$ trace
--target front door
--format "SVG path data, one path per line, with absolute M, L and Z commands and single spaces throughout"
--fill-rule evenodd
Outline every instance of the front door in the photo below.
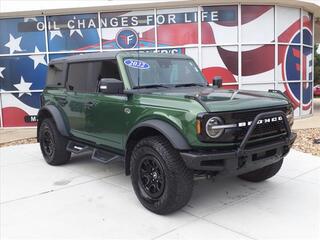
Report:
M 118 95 L 104 94 L 99 92 L 98 87 L 99 81 L 103 78 L 111 78 L 120 79 L 119 73 L 116 60 L 112 59 L 113 60 L 107 60 L 91 62 L 89 65 L 89 74 L 87 85 L 88 93 L 86 94 L 85 113 L 85 122 L 84 124 L 85 132 L 90 140 L 102 145 L 116 149 L 123 149 L 123 144 L 122 140 L 125 132 L 124 107 L 127 101 L 127 95 Z
M 123 143 L 122 141 L 125 130 L 125 125 L 124 106 L 127 101 L 127 97 L 123 95 L 106 95 L 98 93 L 91 96 L 88 96 L 86 105 L 85 116 L 85 124 L 86 134 L 90 135 L 94 141 L 98 144 L 102 144 L 115 149 L 123 149 Z

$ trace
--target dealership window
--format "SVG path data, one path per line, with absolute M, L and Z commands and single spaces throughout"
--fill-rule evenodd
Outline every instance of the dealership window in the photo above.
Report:
M 241 34 L 242 40 L 241 38 L 242 43 L 269 43 L 274 41 L 274 6 L 266 5 L 242 5 L 241 8 Z
M 273 87 L 285 93 L 295 105 L 295 116 L 312 114 L 313 53 L 313 28 L 314 18 L 312 14 L 300 8 L 268 5 L 224 5 L 202 6 L 190 8 L 176 8 L 140 10 L 101 13 L 97 12 L 60 15 L 38 16 L 31 16 L 0 19 L 0 98 L 2 126 L 27 126 L 34 125 L 27 116 L 32 116 L 36 114 L 39 106 L 39 96 L 45 85 L 45 80 L 49 61 L 56 58 L 91 52 L 132 50 L 151 51 L 170 53 L 181 53 L 192 57 L 200 66 L 209 83 L 214 76 L 221 75 L 223 79 L 223 88 L 266 90 Z M 47 21 L 47 37 L 45 26 Z
M 209 83 L 211 83 L 214 77 L 219 76 L 222 78 L 224 85 L 238 85 L 238 46 L 209 46 L 202 48 L 202 67 L 203 67 L 202 71 Z
M 148 10 L 144 11 L 135 11 L 115 12 L 101 13 L 101 19 L 102 49 L 144 49 L 151 48 L 155 47 L 155 31 L 154 10 Z
M 277 29 L 277 35 L 278 41 L 279 43 L 298 44 L 300 43 L 300 32 L 301 24 L 300 9 L 293 8 L 287 7 L 277 6 L 277 17 L 276 21 Z M 292 37 L 291 33 L 290 32 L 294 31 L 296 37 Z
M 194 45 L 198 44 L 198 25 L 197 8 L 182 8 L 180 9 L 163 9 L 157 10 L 156 18 L 157 28 L 157 41 L 158 47 L 182 46 L 189 45 Z
M 91 51 L 100 49 L 99 41 L 99 33 L 98 14 L 79 14 L 75 15 L 69 15 L 51 16 L 47 17 L 48 37 L 48 45 L 49 51 Z
M 312 42 L 313 28 L 313 16 L 312 14 L 305 11 L 303 11 L 303 44 L 307 45 L 312 46 Z
M 202 7 L 201 14 L 201 32 L 202 44 L 234 44 L 238 42 L 238 5 L 229 5 L 227 6 L 206 6 Z
M 251 83 L 253 84 L 261 82 L 267 83 L 274 82 L 275 57 L 275 46 L 272 44 L 266 44 L 264 45 L 243 45 L 241 54 L 242 62 L 241 67 L 242 65 L 242 74 L 241 83 L 246 84 Z
M 18 18 L 0 19 L 0 54 L 9 54 L 32 53 L 45 52 L 45 25 L 43 17 L 26 17 L 24 18 Z

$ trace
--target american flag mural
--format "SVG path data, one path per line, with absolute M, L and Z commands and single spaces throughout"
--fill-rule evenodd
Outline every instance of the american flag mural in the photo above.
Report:
M 36 115 L 40 106 L 40 95 L 45 85 L 45 80 L 49 61 L 55 58 L 91 52 L 123 50 L 155 51 L 175 54 L 182 53 L 191 56 L 200 66 L 209 83 L 216 76 L 222 76 L 224 88 L 266 90 L 271 88 L 283 91 L 291 100 L 295 108 L 295 116 L 310 114 L 312 109 L 313 53 L 313 15 L 301 9 L 269 5 L 222 5 L 220 6 L 204 6 L 198 7 L 109 12 L 47 16 L 32 16 L 21 18 L 0 19 L 0 91 L 1 127 L 32 126 L 36 124 Z

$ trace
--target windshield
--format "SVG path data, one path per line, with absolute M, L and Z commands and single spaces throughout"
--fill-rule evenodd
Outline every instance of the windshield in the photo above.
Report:
M 134 88 L 153 87 L 163 87 L 195 85 L 204 86 L 208 84 L 199 69 L 196 65 L 193 60 L 185 59 L 163 58 L 144 58 L 128 58 L 124 59 L 124 62 L 128 76 Z

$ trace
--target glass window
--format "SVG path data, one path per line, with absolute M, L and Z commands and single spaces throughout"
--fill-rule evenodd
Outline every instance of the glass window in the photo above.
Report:
M 299 44 L 300 42 L 300 34 L 301 26 L 300 9 L 287 7 L 278 6 L 277 9 L 277 22 L 276 20 L 277 28 L 277 35 L 279 43 L 292 43 Z
M 128 75 L 134 87 L 138 87 L 152 85 L 162 85 L 166 86 L 184 84 L 196 84 L 203 85 L 207 84 L 201 72 L 194 62 L 194 61 L 186 59 L 159 58 L 143 58 L 137 59 L 129 58 L 124 60 L 124 61 Z
M 0 54 L 32 53 L 45 52 L 45 32 L 44 17 L 30 17 L 28 18 L 20 18 L 4 19 L 0 19 Z
M 4 56 L 0 57 L 0 88 L 6 91 L 19 91 L 42 90 L 45 86 L 45 82 L 47 71 L 47 65 L 46 58 L 44 54 L 38 55 L 16 56 Z
M 313 91 L 312 82 L 303 82 L 302 85 L 302 109 L 301 113 L 302 115 L 306 115 L 311 114 L 312 108 L 312 99 Z
M 311 46 L 312 46 L 312 40 L 313 22 L 313 15 L 311 13 L 304 11 L 303 12 L 303 44 L 305 44 Z
M 86 85 L 87 92 L 95 92 L 97 91 L 98 83 L 102 78 L 112 78 L 120 80 L 120 75 L 118 70 L 117 61 L 115 60 L 109 60 L 105 61 L 99 61 L 91 62 L 89 65 L 90 76 L 87 81 Z
M 231 6 L 204 6 L 201 12 L 201 17 L 202 25 L 201 23 L 202 33 L 202 44 L 222 44 L 233 43 L 233 44 L 238 42 L 238 7 L 230 5 Z
M 89 66 L 87 62 L 83 62 L 85 63 L 73 63 L 69 64 L 68 72 L 67 89 L 71 91 L 82 92 L 86 92 L 86 83 L 88 76 L 88 66 Z
M 277 80 L 290 81 L 300 80 L 301 76 L 300 75 L 301 68 L 300 63 L 301 55 L 300 46 L 294 45 L 279 45 L 278 48 L 278 65 L 281 65 L 280 66 L 277 70 Z
M 215 76 L 221 76 L 224 84 L 236 84 L 238 80 L 238 46 L 219 46 L 217 47 L 209 46 L 202 48 L 202 70 L 208 82 L 211 83 Z
M 54 64 L 56 65 L 51 65 L 50 64 L 49 69 L 46 82 L 46 86 L 59 87 L 64 87 L 65 81 L 65 74 L 64 67 L 65 69 L 65 64 Z
M 37 126 L 36 120 L 36 116 L 40 107 L 40 92 L 22 92 L 18 93 L 3 93 L 0 95 L 2 104 L 2 119 L 3 127 L 33 126 Z
M 193 44 L 198 44 L 198 31 L 197 8 L 183 8 L 181 9 L 163 9 L 157 10 L 157 31 L 158 47 L 181 46 Z
M 150 48 L 155 47 L 155 31 L 154 10 L 149 10 L 147 11 L 135 11 L 117 12 L 101 13 L 101 23 L 102 41 L 102 45 L 103 49 L 115 49 Z
M 267 82 L 274 82 L 275 60 L 275 46 L 272 44 L 267 44 L 265 45 L 246 45 L 242 46 L 242 50 L 241 54 L 242 58 L 242 74 L 241 83 L 258 83 L 256 84 Z
M 79 14 L 77 15 L 69 15 L 53 16 L 47 17 L 48 33 L 48 39 L 49 51 L 60 51 L 75 50 L 79 51 L 84 50 L 99 50 L 100 46 L 98 22 L 98 14 Z
M 313 67 L 312 65 L 313 55 L 312 51 L 313 52 L 311 47 L 303 47 L 302 65 L 302 80 L 306 80 L 309 81 L 313 80 Z
M 241 35 L 243 43 L 270 43 L 274 41 L 274 6 L 262 5 L 241 5 Z

